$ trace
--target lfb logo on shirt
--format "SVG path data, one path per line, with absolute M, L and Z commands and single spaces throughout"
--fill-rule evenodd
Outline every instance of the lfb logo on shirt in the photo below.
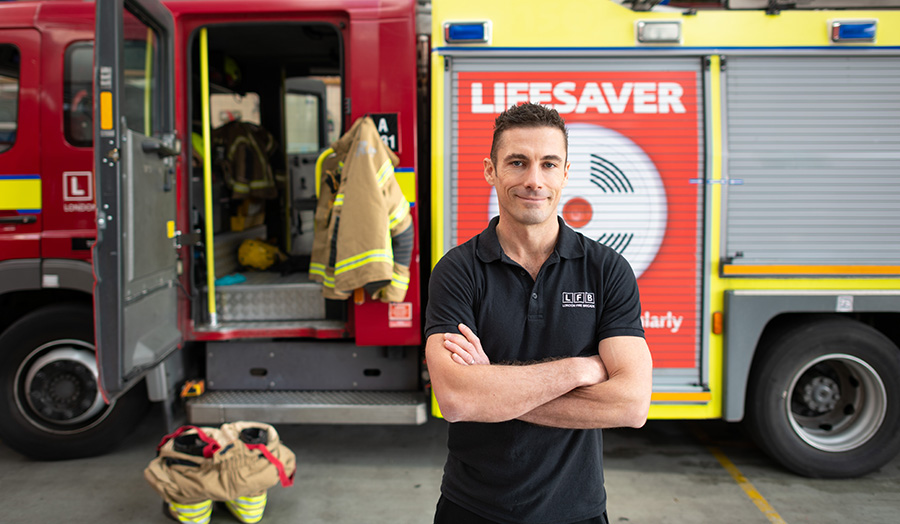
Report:
M 594 293 L 590 292 L 562 292 L 562 307 L 593 308 L 595 307 L 594 297 Z

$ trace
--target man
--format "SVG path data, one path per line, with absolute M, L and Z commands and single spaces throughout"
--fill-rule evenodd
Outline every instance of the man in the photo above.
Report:
M 573 231 L 555 214 L 568 178 L 566 125 L 556 111 L 533 103 L 508 109 L 496 119 L 490 158 L 484 160 L 484 179 L 496 189 L 500 213 L 481 234 L 448 252 L 438 263 L 432 275 L 426 321 L 426 357 L 435 395 L 444 417 L 450 422 L 447 461 L 434 523 L 492 523 L 539 524 L 606 523 L 606 497 L 603 485 L 601 427 L 642 427 L 649 408 L 653 366 L 640 322 L 640 302 L 634 274 L 627 262 L 614 251 Z

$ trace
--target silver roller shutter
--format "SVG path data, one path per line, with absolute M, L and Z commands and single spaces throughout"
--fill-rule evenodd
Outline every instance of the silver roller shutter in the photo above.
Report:
M 726 138 L 725 167 L 728 180 L 725 204 L 724 256 L 735 265 L 894 265 L 900 263 L 900 58 L 889 56 L 849 57 L 737 57 L 728 57 L 724 97 Z

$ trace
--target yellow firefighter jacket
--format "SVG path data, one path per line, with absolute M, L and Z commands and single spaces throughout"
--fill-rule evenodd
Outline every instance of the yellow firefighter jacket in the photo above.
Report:
M 357 288 L 365 288 L 373 298 L 386 302 L 398 302 L 404 299 L 409 282 L 409 267 L 413 243 L 411 210 L 393 174 L 399 159 L 383 143 L 371 118 L 365 117 L 356 121 L 348 132 L 333 144 L 331 155 L 326 151 L 317 168 L 320 185 L 310 269 L 310 278 L 323 283 L 323 296 L 333 299 L 347 299 Z

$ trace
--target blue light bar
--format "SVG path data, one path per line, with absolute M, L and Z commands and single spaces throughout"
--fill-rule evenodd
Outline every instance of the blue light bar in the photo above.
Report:
M 490 38 L 490 22 L 444 22 L 444 35 L 446 43 L 488 43 Z
M 854 20 L 852 21 L 833 21 L 831 24 L 831 40 L 834 42 L 875 42 L 877 20 Z

